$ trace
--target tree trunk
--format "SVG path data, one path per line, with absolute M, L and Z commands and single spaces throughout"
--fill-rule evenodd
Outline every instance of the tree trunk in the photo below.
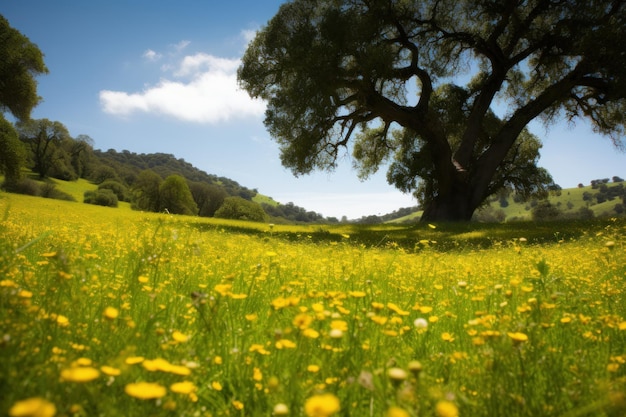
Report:
M 470 221 L 476 208 L 477 208 L 472 202 L 476 200 L 473 195 L 473 193 L 466 181 L 455 180 L 451 185 L 448 190 L 438 190 L 439 193 L 433 200 L 426 203 L 423 214 L 421 218 L 421 222 L 453 222 Z

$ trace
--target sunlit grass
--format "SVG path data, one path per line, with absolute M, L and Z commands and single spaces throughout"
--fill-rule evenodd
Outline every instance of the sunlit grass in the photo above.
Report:
M 440 225 L 358 227 L 352 225 L 292 226 L 212 220 L 114 209 L 0 193 L 0 415 L 144 416 L 148 415 L 205 416 L 334 416 L 622 416 L 626 411 L 626 325 L 624 224 L 621 220 L 511 227 Z

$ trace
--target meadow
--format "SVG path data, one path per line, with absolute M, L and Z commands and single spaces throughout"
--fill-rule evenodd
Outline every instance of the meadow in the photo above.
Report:
M 626 222 L 622 219 L 537 225 L 529 223 L 491 226 L 467 225 L 291 226 L 227 221 L 146 213 L 0 193 L 0 416 L 334 416 L 553 416 L 626 416 Z

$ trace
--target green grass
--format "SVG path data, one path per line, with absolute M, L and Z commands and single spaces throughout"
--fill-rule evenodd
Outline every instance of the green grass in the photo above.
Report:
M 459 416 L 623 416 L 626 412 L 626 312 L 625 222 L 621 219 L 538 224 L 516 223 L 504 225 L 456 224 L 359 226 L 355 225 L 311 226 L 274 225 L 140 212 L 0 193 L 0 415 L 17 414 L 25 399 L 55 409 L 58 416 L 268 416 L 286 406 L 290 416 L 330 415 L 337 400 L 343 416 L 448 416 L 458 410 Z M 145 381 L 160 388 L 142 392 L 159 398 L 140 399 L 133 389 Z M 320 408 L 317 415 L 310 410 L 314 403 Z

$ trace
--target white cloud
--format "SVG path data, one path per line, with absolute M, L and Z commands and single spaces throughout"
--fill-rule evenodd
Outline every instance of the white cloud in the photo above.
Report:
M 103 111 L 110 114 L 127 117 L 137 112 L 165 115 L 184 121 L 213 124 L 237 118 L 256 117 L 262 115 L 265 109 L 265 102 L 251 99 L 245 91 L 238 89 L 236 71 L 240 63 L 240 59 L 230 59 L 217 57 L 207 54 L 199 53 L 184 57 L 173 74 L 174 78 L 185 77 L 184 81 L 163 78 L 159 83 L 140 92 L 131 93 L 120 91 L 104 90 L 100 92 L 100 101 Z
M 162 54 L 155 52 L 154 50 L 148 49 L 148 50 L 144 52 L 143 57 L 150 61 L 156 61 L 162 58 Z
M 176 51 L 179 52 L 185 49 L 191 42 L 187 40 L 183 40 L 178 43 L 174 45 L 173 46 Z

